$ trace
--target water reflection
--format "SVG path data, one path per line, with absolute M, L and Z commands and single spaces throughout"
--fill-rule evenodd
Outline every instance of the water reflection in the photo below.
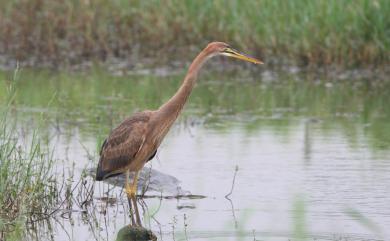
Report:
M 316 120 L 324 136 L 337 129 L 353 146 L 359 132 L 363 132 L 363 139 L 373 151 L 390 149 L 390 109 L 387 105 L 390 101 L 390 81 L 385 81 L 378 84 L 372 80 L 349 80 L 334 82 L 330 80 L 307 80 L 308 76 L 281 75 L 272 82 L 264 82 L 254 76 L 242 83 L 240 76 L 223 77 L 216 75 L 203 75 L 192 95 L 181 120 L 187 125 L 200 124 L 222 132 L 228 131 L 235 122 L 243 124 L 248 135 L 264 128 L 269 128 L 276 132 L 283 132 L 287 138 L 303 119 Z M 72 75 L 59 74 L 53 75 L 43 72 L 24 72 L 17 84 L 18 93 L 15 97 L 16 108 L 18 112 L 17 120 L 31 122 L 31 117 L 41 116 L 42 112 L 48 116 L 46 125 L 68 133 L 78 129 L 84 137 L 92 134 L 99 139 L 105 137 L 113 126 L 133 112 L 143 109 L 155 109 L 167 100 L 176 90 L 182 79 L 181 75 L 163 77 L 143 76 L 114 77 L 98 71 L 86 74 Z M 4 102 L 5 90 L 4 81 L 0 81 L 0 105 Z M 189 115 L 196 119 L 187 119 Z
M 130 214 L 131 223 L 130 224 L 125 226 L 120 229 L 117 235 L 116 241 L 138 241 L 157 240 L 156 236 L 152 231 L 147 229 L 143 227 L 141 219 L 139 214 L 139 210 L 136 196 L 132 198 L 128 198 L 128 199 Z

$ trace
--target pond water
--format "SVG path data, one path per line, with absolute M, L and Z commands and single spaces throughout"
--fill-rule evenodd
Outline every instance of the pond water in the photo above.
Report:
M 158 240 L 336 240 L 381 240 L 390 238 L 390 86 L 389 82 L 360 79 L 329 80 L 321 76 L 306 74 L 277 74 L 269 72 L 257 73 L 247 71 L 230 73 L 203 73 L 182 114 L 159 149 L 156 158 L 147 165 L 152 169 L 177 178 L 181 187 L 195 195 L 203 195 L 205 198 L 140 198 L 137 203 L 143 226 L 154 233 Z M 163 76 L 152 73 L 115 77 L 97 69 L 85 74 L 54 73 L 27 70 L 21 72 L 16 84 L 17 90 L 12 110 L 12 117 L 17 123 L 21 135 L 28 136 L 34 128 L 54 150 L 53 157 L 56 161 L 56 171 L 73 183 L 75 194 L 81 185 L 79 181 L 84 170 L 97 166 L 99 147 L 111 129 L 132 113 L 139 110 L 157 108 L 173 94 L 181 83 L 184 73 Z M 120 187 L 101 182 L 95 183 L 92 201 L 88 207 L 73 204 L 71 210 L 57 213 L 50 222 L 32 231 L 30 239 L 45 240 L 116 240 L 120 230 L 133 221 L 129 216 L 129 204 Z M 0 95 L 5 96 L 6 81 L 1 81 Z M 85 186 L 94 184 L 92 177 L 84 177 Z M 8 73 L 0 73 L 0 79 L 7 79 Z M 5 105 L 5 99 L 0 96 L 0 104 Z

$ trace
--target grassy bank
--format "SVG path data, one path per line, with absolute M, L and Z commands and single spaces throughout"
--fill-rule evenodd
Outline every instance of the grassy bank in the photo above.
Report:
M 76 64 L 87 59 L 105 60 L 111 57 L 124 58 L 135 64 L 140 57 L 159 56 L 157 62 L 177 60 L 188 60 L 208 42 L 214 40 L 227 41 L 237 48 L 252 52 L 257 56 L 262 56 L 268 63 L 321 64 L 332 64 L 346 67 L 389 64 L 390 36 L 390 0 L 332 0 L 326 1 L 296 0 L 292 1 L 276 0 L 250 1 L 201 1 L 183 0 L 147 1 L 136 0 L 132 1 L 86 1 L 16 0 L 10 1 L 0 0 L 1 5 L 0 20 L 0 52 L 9 59 L 27 60 L 31 64 Z
M 47 218 L 52 209 L 57 197 L 57 187 L 55 181 L 50 172 L 52 168 L 52 161 L 49 154 L 44 150 L 35 134 L 27 140 L 23 140 L 15 125 L 10 122 L 8 118 L 10 112 L 11 104 L 4 109 L 4 105 L 0 111 L 1 116 L 0 123 L 0 240 L 20 240 L 27 231 L 26 226 L 34 225 L 39 220 Z

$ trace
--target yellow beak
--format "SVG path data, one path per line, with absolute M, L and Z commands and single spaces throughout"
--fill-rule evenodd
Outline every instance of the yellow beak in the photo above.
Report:
M 263 62 L 259 60 L 254 58 L 240 53 L 235 50 L 230 48 L 226 48 L 222 53 L 222 55 L 235 58 L 249 62 L 256 64 L 264 64 Z

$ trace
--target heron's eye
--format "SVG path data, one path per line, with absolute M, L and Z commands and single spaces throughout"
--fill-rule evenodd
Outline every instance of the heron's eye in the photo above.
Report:
M 229 47 L 227 47 L 222 51 L 228 53 L 232 53 L 232 49 Z

